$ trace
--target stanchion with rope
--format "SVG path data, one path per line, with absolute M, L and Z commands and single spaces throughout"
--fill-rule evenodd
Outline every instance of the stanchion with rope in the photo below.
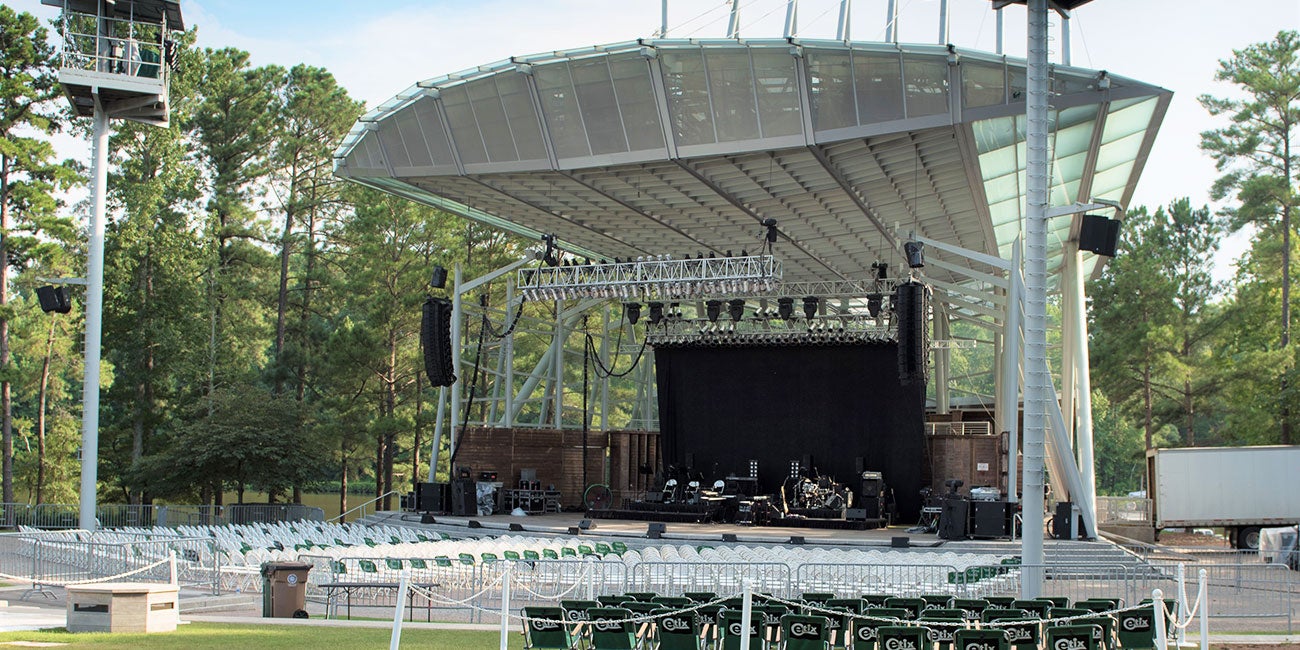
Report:
M 394 617 L 393 627 L 390 639 L 390 650 L 398 650 L 400 646 L 401 628 L 403 620 L 403 612 L 409 586 L 409 580 L 410 576 L 409 571 L 403 570 L 400 574 Z
M 500 650 L 508 650 L 508 628 L 509 606 L 511 595 L 511 576 L 514 566 L 514 562 L 506 562 L 503 574 L 501 593 L 500 632 Z
M 740 650 L 750 650 L 751 635 L 752 605 L 753 590 L 751 581 L 747 578 L 743 583 L 743 587 L 742 626 Z

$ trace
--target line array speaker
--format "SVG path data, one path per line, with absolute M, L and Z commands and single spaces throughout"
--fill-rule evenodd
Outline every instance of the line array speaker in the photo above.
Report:
M 421 335 L 426 373 L 433 387 L 451 386 L 456 380 L 452 359 L 450 328 L 450 321 L 452 313 L 452 303 L 447 299 L 429 297 L 424 304 Z
M 1079 249 L 1110 257 L 1115 257 L 1119 237 L 1120 221 L 1097 215 L 1084 215 L 1080 223 L 1079 242 Z
M 905 384 L 926 381 L 928 353 L 927 324 L 928 308 L 924 284 L 909 282 L 897 286 L 895 305 L 898 327 L 898 355 L 900 380 Z

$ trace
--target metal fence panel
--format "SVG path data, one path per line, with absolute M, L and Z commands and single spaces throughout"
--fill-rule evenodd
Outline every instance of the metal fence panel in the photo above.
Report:
M 1023 579 L 1042 575 L 1042 596 L 1064 596 L 1073 601 L 1091 598 L 1117 598 L 1130 605 L 1141 599 L 1140 591 L 1135 587 L 1133 567 L 1117 564 L 1077 563 L 1051 563 L 1039 565 L 1002 565 L 986 567 L 989 578 L 974 582 L 968 585 L 967 595 L 971 597 L 1002 596 L 1020 596 Z M 974 567 L 966 571 L 977 573 L 981 567 Z
M 941 565 L 907 565 L 807 563 L 798 565 L 795 572 L 794 589 L 799 592 L 833 592 L 839 597 L 854 598 L 867 593 L 876 593 L 900 596 L 911 596 L 943 593 L 964 594 L 967 585 L 957 578 L 959 574 L 953 566 Z
M 91 533 L 86 531 L 12 533 L 0 535 L 0 573 L 27 580 L 38 586 L 54 586 L 83 581 L 98 581 L 130 573 L 123 579 L 142 582 L 170 582 L 170 567 L 166 563 L 141 571 L 144 567 L 169 559 L 171 551 L 176 554 L 178 581 L 182 586 L 200 586 L 218 592 L 221 562 L 214 540 L 200 538 L 126 539 L 120 534 Z
M 734 595 L 741 593 L 745 580 L 749 581 L 755 591 L 783 596 L 792 596 L 791 566 L 779 563 L 746 563 L 742 564 L 707 562 L 642 562 L 631 567 L 628 577 L 628 591 L 650 591 L 667 596 L 676 596 L 688 592 L 712 592 L 721 595 Z

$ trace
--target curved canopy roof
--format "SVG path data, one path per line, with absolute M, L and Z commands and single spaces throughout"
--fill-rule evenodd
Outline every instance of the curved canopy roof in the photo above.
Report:
M 783 39 L 779 40 L 646 40 L 517 58 L 421 82 L 361 118 L 336 153 L 337 175 L 530 237 L 553 232 L 566 250 L 594 258 L 758 250 L 764 219 L 777 219 L 784 240 L 775 247 L 789 282 L 872 278 L 872 262 L 901 263 L 900 244 L 909 232 L 1006 258 L 1019 231 L 1024 208 L 1025 62 L 951 47 Z M 1052 73 L 1051 205 L 1102 198 L 1127 206 L 1172 93 L 1168 90 L 1101 72 L 1056 65 Z M 1051 223 L 1051 269 L 1072 232 L 1071 218 L 1058 218 Z M 929 250 L 926 256 L 969 267 L 970 262 Z M 926 274 L 937 279 L 956 279 L 942 269 L 929 267 Z

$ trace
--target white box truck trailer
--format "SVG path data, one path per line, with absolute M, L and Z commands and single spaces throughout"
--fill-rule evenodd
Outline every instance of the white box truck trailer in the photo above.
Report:
M 1254 446 L 1249 447 L 1181 448 L 1147 450 L 1149 495 L 1152 500 L 1153 522 L 1157 530 L 1167 528 L 1224 527 L 1237 548 L 1254 549 L 1259 548 L 1259 531 L 1261 527 L 1293 525 L 1300 521 L 1300 446 Z

